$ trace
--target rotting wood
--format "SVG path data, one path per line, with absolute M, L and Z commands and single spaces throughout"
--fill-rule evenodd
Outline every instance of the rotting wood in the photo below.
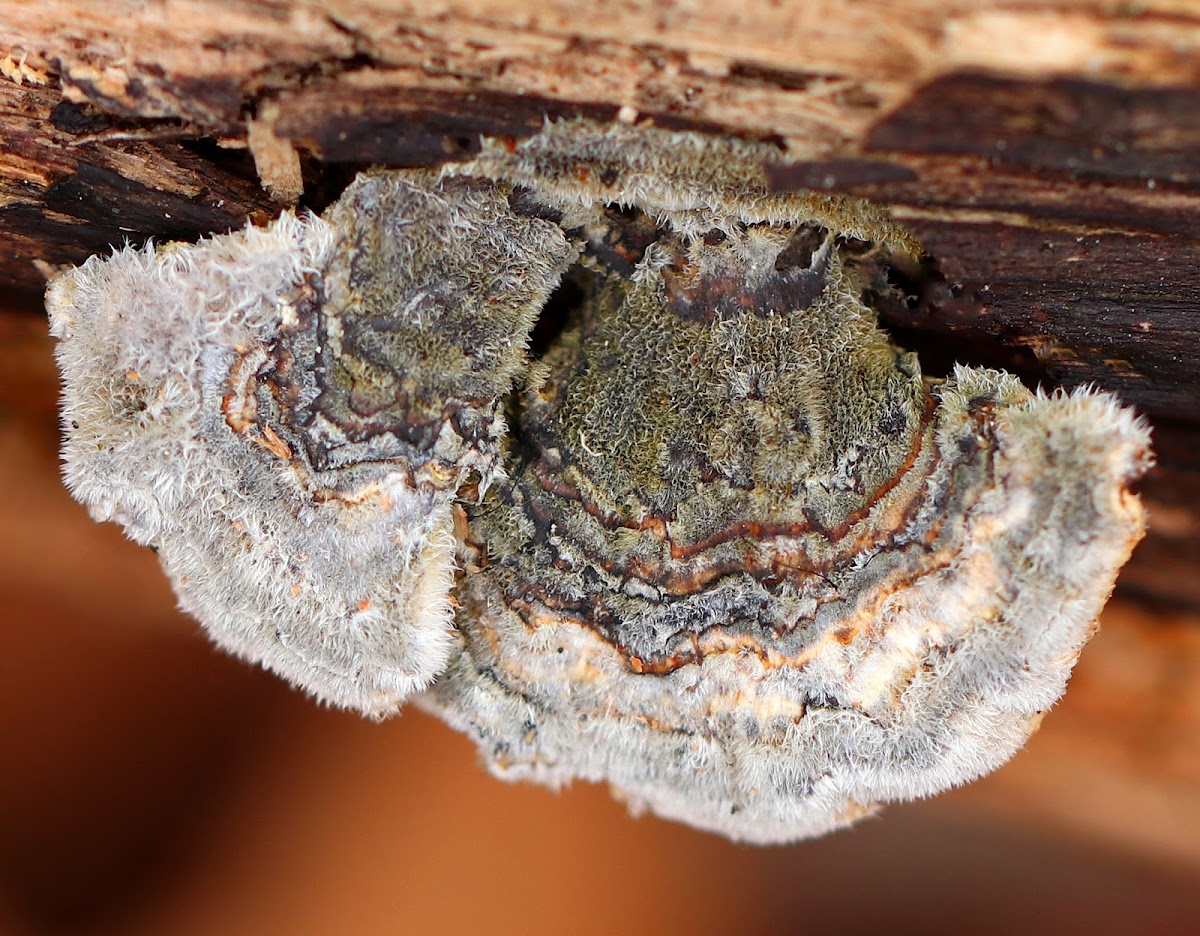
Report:
M 232 8 L 215 0 L 172 0 L 156 4 L 86 0 L 0 1 L 0 223 L 8 248 L 0 257 L 0 284 L 38 290 L 42 275 L 32 262 L 71 263 L 124 242 L 196 237 L 268 218 L 304 190 L 302 204 L 320 208 L 363 164 L 417 165 L 471 154 L 481 133 L 519 136 L 558 116 L 620 119 L 775 140 L 793 164 L 776 172 L 779 187 L 816 187 L 886 202 L 930 251 L 923 267 L 895 272 L 896 293 L 881 297 L 885 323 L 935 371 L 956 359 L 1011 368 L 1030 382 L 1069 386 L 1090 382 L 1116 391 L 1155 420 L 1160 466 L 1145 483 L 1153 530 L 1121 580 L 1123 587 L 1149 597 L 1200 605 L 1200 410 L 1193 353 L 1200 338 L 1200 310 L 1187 285 L 1200 263 L 1200 9 L 1166 0 L 1130 6 L 1101 0 L 865 2 L 608 4 L 603 15 L 564 1 L 460 0 L 429 5 L 385 0 L 275 0 Z

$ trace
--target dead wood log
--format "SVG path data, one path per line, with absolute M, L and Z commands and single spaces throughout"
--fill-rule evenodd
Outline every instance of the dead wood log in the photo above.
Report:
M 753 3 L 748 5 L 615 3 L 601 15 L 568 3 L 478 0 L 434 4 L 285 0 L 229 8 L 216 0 L 178 0 L 152 5 L 84 0 L 0 1 L 0 196 L 0 284 L 36 290 L 42 279 L 33 262 L 72 263 L 122 242 L 194 237 L 268 217 L 282 199 L 320 208 L 362 165 L 420 165 L 473 153 L 480 133 L 520 136 L 549 118 L 580 115 L 776 140 L 793 164 L 775 175 L 779 187 L 817 187 L 883 201 L 922 240 L 930 256 L 920 269 L 895 271 L 900 299 L 884 310 L 885 324 L 935 371 L 955 359 L 1003 366 L 1046 385 L 1092 383 L 1117 391 L 1156 421 L 1160 465 L 1144 487 L 1155 518 L 1152 534 L 1122 579 L 1124 589 L 1200 606 L 1200 483 L 1200 404 L 1194 356 L 1200 334 L 1200 312 L 1188 285 L 1200 263 L 1200 10 L 1164 2 L 1129 7 L 1093 0 L 1015 4 L 1000 2 Z

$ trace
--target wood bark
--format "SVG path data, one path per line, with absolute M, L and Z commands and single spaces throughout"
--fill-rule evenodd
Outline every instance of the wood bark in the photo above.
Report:
M 267 218 L 294 200 L 319 209 L 365 164 L 406 166 L 468 156 L 482 134 L 527 135 L 548 118 L 581 115 L 775 140 L 793 165 L 775 174 L 778 186 L 824 188 L 882 202 L 924 242 L 930 257 L 918 270 L 895 271 L 908 299 L 884 310 L 884 323 L 935 372 L 953 360 L 1003 366 L 1045 386 L 1093 383 L 1116 391 L 1154 419 L 1160 463 L 1144 487 L 1154 518 L 1152 532 L 1122 579 L 1123 589 L 1200 607 L 1200 401 L 1193 353 L 1200 335 L 1200 311 L 1188 285 L 1200 263 L 1200 8 L 1168 1 L 1129 6 L 1092 0 L 952 2 L 612 3 L 601 12 L 569 3 L 487 0 L 410 4 L 388 0 L 275 0 L 231 7 L 216 0 L 172 0 L 154 4 L 92 0 L 0 0 L 0 181 L 0 284 L 37 290 L 47 264 L 75 263 L 114 244 L 199 236 Z
M 616 1 L 599 7 L 556 0 L 458 0 L 411 4 L 393 0 L 265 0 L 233 6 L 216 0 L 0 0 L 0 289 L 39 290 L 47 269 L 128 242 L 195 237 L 265 220 L 292 204 L 320 209 L 362 166 L 417 166 L 471 155 L 481 134 L 528 135 L 549 118 L 582 116 L 772 140 L 790 163 L 773 174 L 779 188 L 817 188 L 877 200 L 920 239 L 929 254 L 919 267 L 894 271 L 901 298 L 882 309 L 884 325 L 935 374 L 955 361 L 1001 366 L 1044 386 L 1095 385 L 1115 391 L 1154 421 L 1158 464 L 1141 489 L 1151 511 L 1151 532 L 1123 574 L 1119 588 L 1142 605 L 1200 608 L 1200 307 L 1193 282 L 1200 265 L 1200 6 L 1156 0 L 1135 5 L 1101 0 L 895 0 L 721 3 Z M 1114 689 L 1170 737 L 1167 774 L 1131 771 L 1181 808 L 1200 781 L 1196 760 L 1178 754 L 1200 746 L 1196 692 L 1134 684 Z M 1158 629 L 1153 616 L 1130 617 L 1139 673 L 1186 669 L 1195 685 L 1195 619 Z M 1192 862 L 1200 823 L 1194 812 L 1173 830 L 1166 816 L 1146 820 Z M 1070 805 L 1071 792 L 1034 778 L 1024 788 L 1045 788 L 1052 801 Z M 1105 691 L 1094 691 L 1091 727 L 1103 733 Z M 1108 771 L 1110 756 L 1081 744 L 1081 756 Z

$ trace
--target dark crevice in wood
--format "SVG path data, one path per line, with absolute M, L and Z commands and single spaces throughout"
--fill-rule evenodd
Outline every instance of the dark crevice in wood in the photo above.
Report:
M 927 154 L 965 154 L 985 156 L 1002 165 L 1039 173 L 1047 170 L 1072 173 L 1076 178 L 1111 183 L 1119 181 L 1154 182 L 1156 186 L 1194 191 L 1200 183 L 1200 89 L 1190 87 L 1129 89 L 1115 84 L 1072 79 L 1032 81 L 961 72 L 934 80 L 910 103 L 876 126 L 867 137 L 866 151 Z
M 539 313 L 529 339 L 529 353 L 532 358 L 539 359 L 547 353 L 561 335 L 578 320 L 579 313 L 585 296 L 584 288 L 579 279 L 568 274 L 551 294 Z

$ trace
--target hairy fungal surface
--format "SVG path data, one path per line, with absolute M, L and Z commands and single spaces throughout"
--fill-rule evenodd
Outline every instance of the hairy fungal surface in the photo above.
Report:
M 770 191 L 763 166 L 780 158 L 770 146 L 568 121 L 521 142 L 487 139 L 478 157 L 436 171 L 365 172 L 321 218 L 284 216 L 268 228 L 95 259 L 53 281 L 47 300 L 64 380 L 65 480 L 78 499 L 156 549 L 182 601 L 221 646 L 277 672 L 325 702 L 384 717 L 410 697 L 473 737 L 496 774 L 559 785 L 577 778 L 608 782 L 634 806 L 747 841 L 787 841 L 843 826 L 888 801 L 924 796 L 987 773 L 1010 757 L 1057 699 L 1144 521 L 1130 486 L 1151 462 L 1147 427 L 1106 393 L 1032 394 L 1003 372 L 961 367 L 942 382 L 923 378 L 916 357 L 892 345 L 863 301 L 889 256 L 919 247 L 877 209 L 846 198 Z M 559 316 L 537 361 L 527 351 L 539 314 Z

